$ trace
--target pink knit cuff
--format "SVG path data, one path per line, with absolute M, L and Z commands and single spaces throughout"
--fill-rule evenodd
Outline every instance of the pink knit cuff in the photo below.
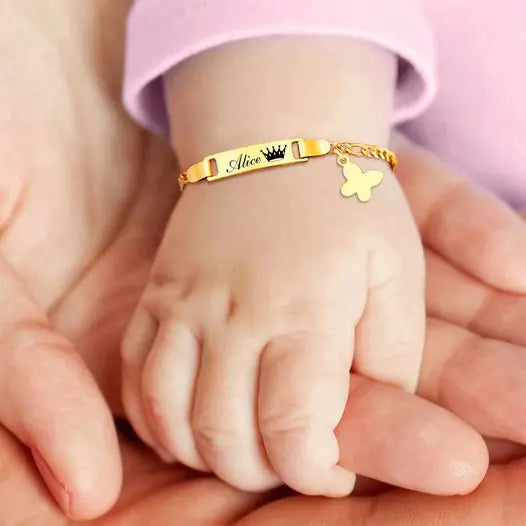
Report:
M 366 3 L 355 0 L 211 0 L 136 0 L 128 19 L 127 47 L 124 92 L 124 104 L 131 115 L 144 126 L 157 133 L 168 135 L 169 127 L 161 80 L 164 73 L 185 59 L 207 49 L 235 40 L 272 35 L 312 35 L 345 36 L 362 39 L 389 49 L 400 57 L 399 77 L 395 99 L 394 118 L 395 124 L 411 119 L 423 112 L 433 99 L 436 89 L 434 40 L 419 0 L 370 0 Z

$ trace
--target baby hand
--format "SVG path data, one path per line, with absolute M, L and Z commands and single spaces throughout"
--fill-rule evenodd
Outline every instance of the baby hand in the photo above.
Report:
M 349 370 L 413 392 L 420 368 L 424 329 L 424 263 L 418 235 L 403 195 L 387 164 L 360 159 L 361 168 L 383 171 L 383 182 L 373 190 L 370 202 L 360 203 L 355 197 L 343 198 L 339 191 L 345 181 L 333 155 L 298 166 L 283 167 L 212 183 L 188 185 L 169 223 L 148 284 L 130 326 L 123 346 L 124 374 L 123 396 L 127 413 L 139 435 L 167 460 L 176 460 L 198 470 L 209 470 L 236 487 L 255 491 L 268 489 L 282 481 L 301 493 L 343 496 L 353 489 L 354 475 L 338 465 L 339 453 L 334 431 L 343 413 L 349 390 Z

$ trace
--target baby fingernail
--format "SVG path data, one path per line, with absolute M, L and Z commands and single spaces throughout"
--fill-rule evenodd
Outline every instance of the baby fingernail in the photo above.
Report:
M 338 466 L 333 480 L 331 486 L 332 486 L 326 494 L 327 496 L 336 498 L 345 497 L 351 494 L 354 489 L 356 481 L 356 475 L 353 473 L 345 469 Z

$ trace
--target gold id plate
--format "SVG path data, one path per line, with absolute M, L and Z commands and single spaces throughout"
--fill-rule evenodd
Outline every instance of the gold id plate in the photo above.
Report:
M 207 157 L 200 163 L 191 167 L 186 173 L 187 182 L 196 182 L 204 178 L 214 181 L 257 170 L 283 165 L 288 165 L 308 161 L 309 156 L 326 154 L 330 149 L 330 143 L 326 141 L 311 141 L 299 138 L 288 139 L 247 146 L 223 152 Z

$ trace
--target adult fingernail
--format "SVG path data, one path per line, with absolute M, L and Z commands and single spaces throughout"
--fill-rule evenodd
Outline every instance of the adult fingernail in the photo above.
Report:
M 71 506 L 71 494 L 67 487 L 56 477 L 49 465 L 41 454 L 36 449 L 32 448 L 31 450 L 36 465 L 39 471 L 50 491 L 65 513 L 69 515 Z

